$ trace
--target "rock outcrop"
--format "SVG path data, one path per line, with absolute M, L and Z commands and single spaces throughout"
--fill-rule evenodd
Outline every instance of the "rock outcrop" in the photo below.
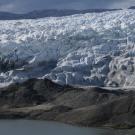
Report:
M 135 93 L 133 90 L 127 91 L 119 89 L 115 90 L 109 90 L 102 88 L 95 87 L 83 88 L 77 88 L 69 86 L 63 86 L 56 84 L 51 81 L 47 79 L 41 80 L 35 79 L 31 79 L 23 83 L 17 83 L 9 86 L 5 88 L 0 88 L 0 119 L 28 119 L 47 120 L 56 121 L 83 126 L 104 126 L 118 128 L 131 128 L 135 127 Z

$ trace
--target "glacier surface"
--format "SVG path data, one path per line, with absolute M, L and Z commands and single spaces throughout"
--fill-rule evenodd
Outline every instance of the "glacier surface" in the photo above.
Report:
M 0 21 L 0 86 L 6 85 L 15 82 L 27 80 L 27 79 L 36 77 L 37 78 L 42 78 L 46 77 L 60 84 L 81 85 L 111 86 L 112 87 L 122 87 L 135 86 L 135 10 L 131 10 L 127 9 L 129 10 L 114 11 L 102 13 L 94 13 L 80 14 L 71 16 L 63 17 L 53 17 L 40 19 L 30 20 L 22 20 L 4 21 Z

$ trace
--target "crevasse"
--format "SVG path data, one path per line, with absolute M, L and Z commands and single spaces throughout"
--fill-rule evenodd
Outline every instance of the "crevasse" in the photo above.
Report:
M 80 85 L 90 85 L 103 86 L 120 87 L 135 86 L 135 10 L 123 10 L 119 11 L 114 11 L 102 13 L 89 13 L 84 15 L 80 14 L 66 17 L 59 17 L 55 18 L 53 17 L 40 19 L 30 20 L 22 20 L 4 21 L 0 21 L 0 86 L 6 85 L 10 83 L 23 81 L 32 78 L 42 78 L 46 77 L 56 82 L 61 84 Z

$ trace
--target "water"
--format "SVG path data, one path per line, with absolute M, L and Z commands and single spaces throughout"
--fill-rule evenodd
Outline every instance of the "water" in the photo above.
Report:
M 110 129 L 106 129 L 90 128 L 84 128 L 72 126 L 64 124 L 57 123 L 53 122 L 33 121 L 29 120 L 15 120 L 17 121 L 11 120 L 1 120 L 0 123 L 0 135 L 130 135 L 128 134 L 124 134 L 120 132 Z

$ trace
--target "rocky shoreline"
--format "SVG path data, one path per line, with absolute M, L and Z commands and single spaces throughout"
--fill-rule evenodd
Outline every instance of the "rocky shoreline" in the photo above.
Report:
M 125 91 L 120 89 L 118 90 L 109 90 L 102 88 L 95 87 L 83 88 L 77 88 L 69 86 L 62 86 L 55 83 L 47 79 L 41 80 L 35 79 L 31 79 L 23 83 L 16 83 L 4 88 L 0 88 L 0 119 L 26 119 L 43 120 L 56 121 L 80 126 L 95 127 L 109 127 L 121 129 L 130 129 L 135 127 L 135 94 L 134 89 L 129 91 Z

